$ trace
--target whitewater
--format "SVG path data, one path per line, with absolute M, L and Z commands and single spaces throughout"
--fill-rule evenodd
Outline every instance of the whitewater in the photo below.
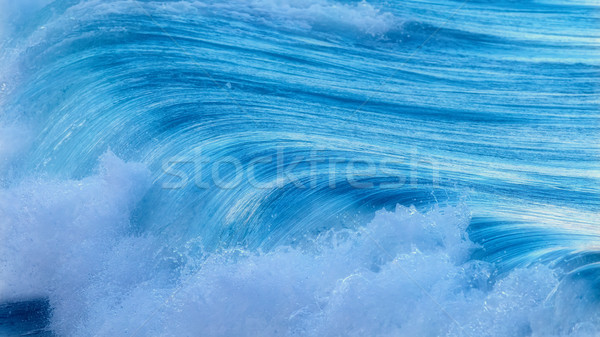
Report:
M 0 0 L 0 336 L 600 336 L 600 4 L 591 0 L 465 0 L 348 1 L 334 0 L 176 0 Z

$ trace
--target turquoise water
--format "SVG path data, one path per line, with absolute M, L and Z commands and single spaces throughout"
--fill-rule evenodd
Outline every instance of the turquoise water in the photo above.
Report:
M 150 335 L 271 335 L 592 336 L 599 333 L 598 280 L 600 185 L 599 79 L 600 7 L 592 1 L 343 1 L 316 0 L 152 1 L 89 1 L 1 2 L 0 133 L 0 259 L 0 301 L 12 304 L 31 299 L 45 303 L 50 314 L 38 314 L 32 330 L 47 321 L 46 330 L 59 336 Z

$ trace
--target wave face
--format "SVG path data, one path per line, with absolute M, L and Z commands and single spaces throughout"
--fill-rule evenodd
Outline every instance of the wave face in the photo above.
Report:
M 0 202 L 0 335 L 90 336 L 596 336 L 600 333 L 600 223 L 600 51 L 600 7 L 593 1 L 431 1 L 237 0 L 227 1 L 58 0 L 0 3 Z

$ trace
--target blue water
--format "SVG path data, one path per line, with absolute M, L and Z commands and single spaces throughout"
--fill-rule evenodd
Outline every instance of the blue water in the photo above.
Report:
M 0 0 L 0 335 L 118 336 L 598 336 L 600 332 L 600 9 L 596 1 L 455 1 L 213 0 L 197 1 L 88 0 L 22 1 Z

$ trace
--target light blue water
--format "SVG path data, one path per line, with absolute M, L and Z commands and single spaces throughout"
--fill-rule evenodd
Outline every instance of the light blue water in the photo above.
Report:
M 0 303 L 47 303 L 49 315 L 36 304 L 28 327 L 14 324 L 24 318 L 6 313 L 12 304 L 0 308 L 0 329 L 21 333 L 45 326 L 48 333 L 63 336 L 247 336 L 398 336 L 593 336 L 600 333 L 600 228 L 600 8 L 595 1 L 349 1 L 315 0 L 151 1 L 29 1 L 20 3 L 4 0 L 0 2 L 0 239 Z M 357 181 L 347 179 L 352 168 L 359 170 Z

